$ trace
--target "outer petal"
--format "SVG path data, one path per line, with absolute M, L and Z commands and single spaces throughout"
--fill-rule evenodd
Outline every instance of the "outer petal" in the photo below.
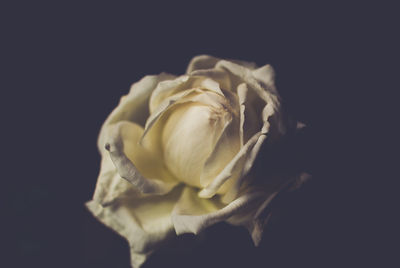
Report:
M 190 233 L 197 234 L 209 226 L 222 221 L 230 221 L 235 224 L 243 224 L 247 223 L 249 219 L 247 215 L 249 211 L 253 211 L 264 199 L 264 193 L 260 192 L 247 193 L 225 206 L 217 199 L 202 199 L 198 198 L 195 190 L 191 188 L 185 188 L 181 198 L 172 213 L 172 220 L 177 234 Z
M 106 205 L 112 202 L 116 199 L 128 195 L 136 196 L 140 193 L 127 181 L 121 178 L 117 172 L 115 167 L 111 159 L 107 154 L 102 159 L 100 172 L 97 181 L 93 198 L 95 201 L 103 205 Z
M 211 69 L 215 67 L 215 65 L 222 59 L 208 55 L 200 55 L 195 57 L 190 61 L 186 73 L 188 74 L 196 70 L 209 69 Z M 231 59 L 227 61 L 233 62 L 247 68 L 252 69 L 256 68 L 256 64 L 252 62 L 250 62 L 239 60 L 235 60 Z
M 146 259 L 159 244 L 173 234 L 173 225 L 170 217 L 173 209 L 180 196 L 182 188 L 178 188 L 166 195 L 162 196 L 154 196 L 127 198 L 121 199 L 108 206 L 103 206 L 94 200 L 86 203 L 87 208 L 91 211 L 93 215 L 106 225 L 125 238 L 129 243 L 131 251 L 131 262 L 134 268 L 140 267 Z
M 274 124 L 274 133 L 270 133 L 275 137 L 283 136 L 287 131 L 289 126 L 287 121 L 281 113 L 280 98 L 276 90 L 273 79 L 274 75 L 272 67 L 267 65 L 255 70 L 251 70 L 240 65 L 227 61 L 223 60 L 217 63 L 216 68 L 221 68 L 231 73 L 235 78 L 231 78 L 234 80 L 245 82 L 249 88 L 259 96 L 266 104 L 262 113 L 262 118 L 264 125 L 262 131 L 265 133 L 269 132 L 270 124 Z
M 260 131 L 263 125 L 263 121 L 261 117 L 262 113 L 262 110 L 265 106 L 265 102 L 257 97 L 252 91 L 248 89 L 246 83 L 240 83 L 237 88 L 237 94 L 239 99 L 240 109 L 239 107 L 240 115 L 240 128 L 241 142 L 242 146 L 255 134 Z
M 221 60 L 220 58 L 215 57 L 207 55 L 200 55 L 193 58 L 192 59 L 189 63 L 186 73 L 188 74 L 192 72 L 192 71 L 204 69 L 213 69 L 217 62 Z
M 142 193 L 149 194 L 164 194 L 170 191 L 178 182 L 164 169 L 160 158 L 141 148 L 139 140 L 143 131 L 138 125 L 125 121 L 121 121 L 113 127 L 106 142 L 105 146 L 108 151 L 113 162 L 120 176 L 128 181 L 138 190 Z M 136 165 L 129 158 L 124 151 L 124 135 L 126 143 L 127 142 L 133 143 L 133 157 L 136 161 Z M 143 176 L 136 166 L 139 160 L 143 171 L 148 172 L 149 176 L 156 177 L 153 179 L 147 178 Z M 152 167 L 148 167 L 149 163 L 153 163 Z M 159 171 L 154 173 L 153 170 Z
M 286 131 L 285 124 L 281 118 L 279 98 L 275 89 L 274 85 L 272 68 L 268 65 L 253 71 L 240 65 L 227 61 L 222 60 L 217 63 L 216 68 L 224 69 L 233 75 L 231 79 L 238 88 L 238 92 L 240 108 L 240 116 L 241 120 L 240 124 L 243 129 L 241 135 L 241 140 L 246 143 L 238 154 L 214 180 L 204 189 L 200 193 L 200 197 L 209 197 L 222 190 L 220 188 L 224 183 L 229 184 L 229 191 L 224 195 L 223 202 L 228 203 L 235 199 L 238 195 L 241 187 L 245 180 L 249 178 L 247 176 L 262 145 L 267 136 L 273 139 L 277 136 L 283 135 Z M 254 102 L 260 103 L 261 99 L 264 103 L 263 108 L 256 110 L 261 113 L 258 117 L 264 123 L 260 126 L 262 136 L 254 137 L 259 134 L 255 134 L 247 141 L 249 127 L 246 127 L 246 122 L 250 119 L 254 120 L 254 115 L 248 112 L 255 107 Z M 274 123 L 274 131 L 270 133 L 270 125 Z M 254 92 L 259 99 L 254 100 Z M 249 93 L 248 87 L 253 95 Z M 244 81 L 240 83 L 237 81 Z
M 105 152 L 104 151 L 104 147 L 105 143 L 104 141 L 105 137 L 104 129 L 109 125 L 122 120 L 126 120 L 131 121 L 143 126 L 146 120 L 149 115 L 148 106 L 149 99 L 151 94 L 156 87 L 159 82 L 169 79 L 173 79 L 176 77 L 167 73 L 163 73 L 156 75 L 146 76 L 139 81 L 133 84 L 130 91 L 127 95 L 122 97 L 118 105 L 107 118 L 102 127 L 100 133 L 98 140 L 98 147 L 101 153 Z
M 225 70 L 229 72 L 238 78 L 243 82 L 247 83 L 259 96 L 261 98 L 268 103 L 270 102 L 276 105 L 278 101 L 278 97 L 277 92 L 275 88 L 273 78 L 274 76 L 272 67 L 268 65 L 253 71 L 238 64 L 224 60 L 220 60 L 216 66 L 216 68 L 220 68 Z M 266 70 L 268 70 L 268 77 L 264 82 L 268 80 L 268 86 L 264 88 L 262 86 L 259 82 L 262 76 L 262 74 L 267 73 Z M 258 78 L 258 79 L 254 76 L 255 74 Z
M 173 178 L 169 171 L 165 169 L 159 156 L 139 145 L 139 140 L 144 130 L 139 125 L 125 121 L 121 121 L 115 124 L 109 125 L 103 130 L 107 138 L 106 142 L 117 143 L 119 152 L 114 152 L 114 157 L 123 157 L 128 164 L 130 160 L 138 170 L 137 174 L 142 174 L 141 179 L 158 185 L 158 190 L 152 193 L 159 194 L 170 190 L 178 183 Z M 112 161 L 110 154 L 107 153 L 102 156 L 101 168 L 94 194 L 93 199 L 103 205 L 106 205 L 118 199 L 124 198 L 126 196 L 137 196 L 144 192 L 150 193 L 148 188 L 144 190 L 143 188 L 146 182 L 138 187 L 134 187 L 129 181 L 121 177 L 116 166 Z
M 241 172 L 239 176 L 236 180 L 233 181 L 233 185 L 231 185 L 229 189 L 226 193 L 223 198 L 224 203 L 228 203 L 231 201 L 236 198 L 239 193 L 241 187 L 245 180 L 250 178 L 247 175 L 252 167 L 259 151 L 267 136 L 265 135 L 260 135 L 257 139 L 254 144 L 247 153 L 242 166 Z M 253 140 L 251 139 L 250 138 L 249 142 Z M 256 137 L 257 133 L 255 136 Z
M 261 67 L 252 71 L 252 74 L 255 79 L 265 88 L 269 91 L 271 91 L 273 94 L 278 95 L 277 91 L 275 87 L 275 73 L 271 65 L 265 65 Z
M 164 101 L 170 97 L 174 95 L 193 88 L 202 88 L 210 90 L 223 95 L 223 94 L 218 83 L 210 78 L 204 76 L 184 75 L 172 80 L 165 81 L 158 84 L 158 85 L 152 94 L 149 104 L 150 112 L 152 115 Z
M 215 181 L 215 177 L 222 172 L 229 162 L 230 163 L 235 156 L 239 152 L 240 146 L 240 140 L 238 130 L 238 122 L 237 118 L 233 117 L 233 120 L 229 121 L 224 127 L 213 149 L 203 165 L 200 177 L 200 185 L 204 187 Z
M 202 190 L 200 191 L 199 196 L 203 198 L 209 198 L 213 196 L 217 193 L 221 186 L 229 180 L 233 182 L 246 175 L 242 172 L 247 159 L 251 154 L 253 148 L 257 143 L 262 136 L 265 136 L 260 132 L 252 137 L 240 150 L 235 156 L 216 177 L 213 181 Z M 205 170 L 209 169 L 214 170 L 213 166 L 218 164 L 211 158 L 207 162 L 204 168 Z
M 199 70 L 195 70 L 189 73 L 190 76 L 196 76 L 207 77 L 218 83 L 221 89 L 227 90 L 231 90 L 231 82 L 230 78 L 229 73 L 224 70 L 220 69 L 201 69 Z
M 249 231 L 255 245 L 258 245 L 262 237 L 263 230 L 269 219 L 271 214 L 270 205 L 271 201 L 280 193 L 287 190 L 291 190 L 306 180 L 306 174 L 299 177 L 281 177 L 271 178 L 268 184 L 261 187 L 249 187 L 242 195 L 226 205 L 216 196 L 211 199 L 203 199 L 198 197 L 197 191 L 190 187 L 185 188 L 180 199 L 177 204 L 172 213 L 172 220 L 176 234 L 191 233 L 197 234 L 207 227 L 219 222 L 224 221 L 233 225 L 238 225 L 246 227 Z

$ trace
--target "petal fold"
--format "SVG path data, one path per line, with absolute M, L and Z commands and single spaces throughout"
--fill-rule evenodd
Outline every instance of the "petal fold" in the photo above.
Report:
M 176 181 L 163 177 L 163 180 L 157 179 L 150 179 L 146 178 L 141 174 L 137 168 L 127 156 L 124 151 L 124 142 L 122 138 L 122 127 L 132 127 L 131 123 L 122 121 L 116 124 L 111 131 L 105 146 L 106 150 L 109 151 L 110 156 L 120 176 L 129 182 L 137 189 L 142 193 L 147 194 L 164 194 L 170 191 L 177 183 Z
M 200 55 L 193 58 L 192 59 L 189 64 L 186 73 L 188 74 L 196 70 L 211 69 L 215 67 L 218 62 L 222 60 L 222 59 L 213 56 L 207 55 Z M 255 63 L 241 60 L 229 59 L 225 61 L 228 61 L 240 65 L 251 70 L 255 69 L 257 67 Z
M 243 176 L 242 171 L 243 173 L 243 166 L 252 149 L 257 143 L 258 139 L 264 135 L 260 132 L 252 137 L 240 150 L 234 157 L 212 181 L 209 185 L 207 185 L 204 189 L 200 191 L 199 196 L 203 198 L 209 198 L 215 195 L 218 191 L 221 186 L 228 180 L 234 181 Z M 208 160 L 204 169 L 211 168 L 213 167 L 207 167 L 207 163 L 210 166 L 216 164 L 215 161 Z
M 104 224 L 115 231 L 127 240 L 130 247 L 132 267 L 139 268 L 158 245 L 170 237 L 175 233 L 171 219 L 172 210 L 179 199 L 182 191 L 182 187 L 178 187 L 166 195 L 160 196 L 145 196 L 129 197 L 121 199 L 107 206 L 103 206 L 94 200 L 87 202 L 86 206 L 91 213 Z
M 177 234 L 190 233 L 197 234 L 209 226 L 222 221 L 229 221 L 230 218 L 236 215 L 243 213 L 247 214 L 248 211 L 252 211 L 253 207 L 257 205 L 262 200 L 263 194 L 262 192 L 254 192 L 245 194 L 225 206 L 219 201 L 214 201 L 214 205 L 211 205 L 214 199 L 202 199 L 198 198 L 196 193 L 193 189 L 185 188 L 181 198 L 172 213 L 172 221 Z M 208 208 L 199 209 L 204 206 L 201 202 L 207 202 Z M 241 217 L 241 223 L 245 223 L 248 219 L 245 217 Z
M 170 74 L 162 73 L 158 75 L 152 75 L 146 76 L 139 81 L 133 84 L 130 91 L 127 95 L 122 97 L 118 105 L 112 112 L 108 117 L 101 128 L 98 140 L 98 147 L 100 152 L 103 153 L 104 151 L 105 139 L 105 135 L 104 131 L 107 126 L 122 120 L 126 120 L 131 121 L 143 126 L 146 120 L 149 115 L 148 105 L 151 94 L 158 84 L 160 82 L 171 79 L 175 79 L 175 76 Z
M 181 93 L 191 89 L 196 88 L 206 89 L 217 93 L 223 95 L 219 83 L 210 78 L 205 76 L 191 75 L 184 75 L 172 80 L 164 81 L 159 83 L 152 94 L 150 100 L 149 105 L 150 113 L 153 114 L 163 102 L 167 99 L 178 93 Z

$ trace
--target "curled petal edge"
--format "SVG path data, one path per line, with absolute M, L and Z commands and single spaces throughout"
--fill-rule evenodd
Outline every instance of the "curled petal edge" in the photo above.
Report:
M 129 120 L 139 124 L 140 125 L 144 124 L 145 120 L 144 118 L 148 115 L 147 103 L 153 91 L 156 87 L 158 83 L 163 81 L 176 78 L 177 76 L 166 73 L 161 73 L 157 75 L 149 75 L 144 77 L 140 80 L 132 85 L 129 93 L 121 98 L 119 103 L 115 109 L 109 115 L 102 126 L 98 139 L 98 147 L 100 152 L 103 153 L 104 152 L 105 130 L 108 126 L 122 120 Z M 129 106 L 129 111 L 127 109 Z
M 144 194 L 164 194 L 170 191 L 178 182 L 169 183 L 158 180 L 148 179 L 143 176 L 127 156 L 124 152 L 123 147 L 123 142 L 122 138 L 120 134 L 120 130 L 125 122 L 120 122 L 110 131 L 110 135 L 105 145 L 105 149 L 108 151 L 112 161 L 114 164 L 120 176 L 132 184 L 139 191 Z
M 187 74 L 197 70 L 207 69 L 211 69 L 215 67 L 217 63 L 221 61 L 223 59 L 208 55 L 199 55 L 194 57 L 193 57 L 191 61 L 189 63 L 188 67 L 186 71 Z M 253 70 L 258 66 L 253 62 L 250 62 L 241 60 L 231 59 L 229 59 L 225 60 L 242 66 L 248 69 Z
M 210 184 L 203 189 L 199 193 L 199 197 L 204 198 L 209 198 L 215 195 L 220 187 L 224 184 L 227 180 L 237 176 L 238 174 L 234 172 L 238 167 L 238 166 L 243 164 L 243 161 L 250 152 L 253 147 L 257 142 L 257 141 L 262 134 L 263 133 L 259 132 L 252 137 L 240 150 L 235 156 L 225 167 Z
M 255 205 L 263 197 L 265 193 L 261 192 L 254 192 L 243 195 L 219 210 L 211 213 L 200 215 L 191 215 L 181 214 L 178 206 L 173 210 L 172 215 L 172 221 L 177 235 L 188 233 L 192 233 L 197 234 L 209 226 L 219 222 L 228 220 L 231 217 L 241 212 L 246 211 L 248 207 Z

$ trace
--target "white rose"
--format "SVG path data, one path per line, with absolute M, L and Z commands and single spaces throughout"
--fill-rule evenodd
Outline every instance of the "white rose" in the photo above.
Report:
M 178 77 L 166 73 L 145 77 L 133 85 L 129 93 L 122 97 L 119 104 L 106 120 L 100 131 L 98 146 L 102 156 L 101 168 L 93 199 L 86 206 L 98 219 L 127 239 L 131 250 L 131 260 L 133 267 L 139 267 L 159 244 L 173 234 L 192 233 L 196 234 L 210 225 L 223 221 L 248 228 L 255 244 L 260 243 L 263 227 L 269 218 L 263 212 L 272 199 L 282 190 L 303 180 L 303 176 L 288 177 L 284 175 L 272 178 L 265 177 L 254 183 L 250 171 L 262 144 L 267 140 L 272 143 L 292 129 L 292 125 L 282 114 L 279 97 L 274 84 L 274 73 L 270 64 L 257 68 L 253 63 L 223 60 L 206 55 L 193 58 L 188 66 L 186 74 Z

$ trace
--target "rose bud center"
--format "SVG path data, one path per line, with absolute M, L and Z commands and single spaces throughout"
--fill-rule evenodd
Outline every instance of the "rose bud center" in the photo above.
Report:
M 200 178 L 205 164 L 210 155 L 214 154 L 221 140 L 231 138 L 226 132 L 233 120 L 232 109 L 225 97 L 217 93 L 209 91 L 201 91 L 195 98 L 177 105 L 171 112 L 164 126 L 162 134 L 162 144 L 164 156 L 164 161 L 167 167 L 176 178 L 192 186 L 201 187 Z M 228 158 L 232 158 L 236 154 L 236 149 L 228 154 Z M 227 159 L 221 159 L 221 166 L 226 165 Z M 230 141 L 230 144 L 235 144 Z M 226 153 L 223 157 L 226 158 Z

